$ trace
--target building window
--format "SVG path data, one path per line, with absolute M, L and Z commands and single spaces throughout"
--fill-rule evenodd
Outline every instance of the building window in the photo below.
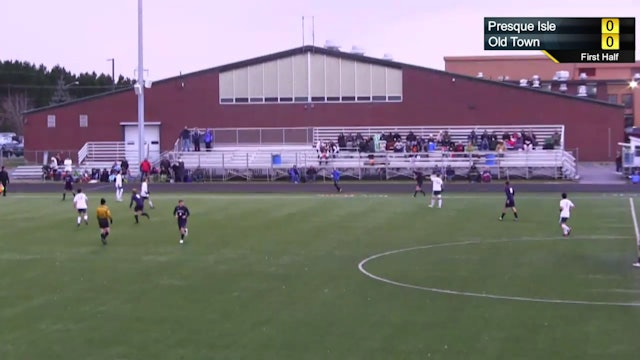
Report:
M 633 94 L 622 94 L 621 97 L 621 101 L 625 108 L 630 109 L 634 108 L 633 107 Z
M 617 104 L 618 102 L 618 95 L 616 94 L 609 94 L 608 97 L 608 102 L 613 104 Z
M 624 126 L 625 128 L 629 128 L 634 127 L 634 116 L 631 114 L 626 114 L 624 117 Z
M 56 126 L 56 116 L 54 115 L 48 115 L 47 118 L 47 127 L 50 128 L 55 128 Z
M 88 126 L 88 115 L 84 115 L 84 114 L 79 116 L 79 126 L 82 128 L 87 128 Z
M 375 64 L 321 54 L 305 53 L 260 64 L 247 66 L 219 73 L 219 104 L 285 103 L 340 102 L 358 103 L 369 102 L 403 102 L 403 74 L 401 69 L 383 64 Z
M 579 68 L 579 74 L 584 74 L 590 77 L 596 76 L 596 69 L 594 68 Z

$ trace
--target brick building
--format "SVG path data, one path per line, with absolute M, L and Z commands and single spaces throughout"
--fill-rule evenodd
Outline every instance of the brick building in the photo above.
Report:
M 603 134 L 609 134 L 611 146 L 622 140 L 623 107 L 591 99 L 554 93 L 442 71 L 321 47 L 305 46 L 286 51 L 157 81 L 145 93 L 145 136 L 151 158 L 163 151 L 171 149 L 184 126 L 204 128 L 308 128 L 328 126 L 394 126 L 458 125 L 477 126 L 480 130 L 483 125 L 565 125 L 565 143 L 568 148 L 580 148 L 581 160 L 609 160 L 611 150 L 601 144 Z M 26 114 L 25 145 L 27 153 L 38 151 L 78 150 L 88 141 L 124 141 L 127 146 L 137 149 L 137 97 L 131 88 L 31 111 Z M 282 138 L 275 135 L 274 139 L 236 138 L 237 142 L 281 142 Z M 310 140 L 302 135 L 300 143 Z M 217 137 L 216 142 L 225 141 Z

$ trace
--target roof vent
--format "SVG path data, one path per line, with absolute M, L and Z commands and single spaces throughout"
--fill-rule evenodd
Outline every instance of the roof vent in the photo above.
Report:
M 484 76 L 483 72 L 479 72 L 476 77 L 479 78 L 484 78 Z
M 570 76 L 570 72 L 565 70 L 561 71 L 558 71 L 556 74 L 558 78 L 559 81 L 565 81 L 569 80 Z
M 568 88 L 566 83 L 562 83 L 561 85 L 560 83 L 559 90 L 560 92 L 564 92 L 568 91 Z
M 539 75 L 533 75 L 532 80 L 532 87 L 535 88 L 540 88 L 540 79 Z
M 587 80 L 588 77 L 586 73 L 580 73 L 579 75 L 579 79 L 582 80 Z
M 327 40 L 325 43 L 325 48 L 329 50 L 340 51 L 340 45 L 339 45 L 335 42 L 331 40 Z
M 502 76 L 498 76 L 497 79 L 499 81 L 504 81 L 504 76 L 500 75 Z
M 587 86 L 582 85 L 578 87 L 578 91 L 577 96 L 581 97 L 585 97 L 588 96 L 587 91 Z
M 640 79 L 640 73 L 636 73 L 635 75 L 634 73 L 633 80 L 635 81 L 639 81 Z
M 365 50 L 358 46 L 354 45 L 352 48 L 351 53 L 354 54 L 359 55 L 363 55 L 365 54 Z
M 394 59 L 393 60 L 393 55 L 389 53 L 385 53 L 383 57 L 383 59 L 389 61 L 393 61 Z
M 519 86 L 523 87 L 527 87 L 529 86 L 528 84 L 528 80 L 526 79 L 521 79 L 519 83 Z

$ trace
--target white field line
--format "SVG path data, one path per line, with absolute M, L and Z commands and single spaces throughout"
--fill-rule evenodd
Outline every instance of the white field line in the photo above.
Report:
M 628 238 L 621 236 L 589 236 L 585 237 L 576 237 L 567 239 L 563 237 L 502 239 L 483 241 L 468 241 L 427 245 L 388 251 L 370 256 L 361 261 L 357 266 L 359 271 L 366 276 L 372 279 L 394 286 L 443 294 L 473 297 L 486 298 L 496 300 L 504 300 L 541 303 L 549 303 L 569 305 L 590 305 L 611 306 L 640 307 L 640 302 L 609 302 L 560 299 L 539 298 L 499 295 L 483 292 L 481 293 L 446 289 L 414 285 L 393 280 L 379 276 L 369 272 L 365 269 L 365 265 L 372 260 L 387 256 L 405 252 L 439 247 L 456 246 L 462 246 L 476 244 L 511 242 L 560 240 L 564 241 L 581 240 L 593 240 L 600 239 L 604 240 L 621 239 Z
M 636 244 L 638 248 L 639 255 L 640 257 L 640 230 L 638 224 L 633 198 L 630 197 L 629 200 L 632 219 L 635 231 L 636 240 Z
M 171 193 L 162 192 L 164 193 L 155 193 L 151 195 L 151 199 L 176 199 L 180 198 L 199 199 L 203 198 L 210 199 L 272 199 L 277 198 L 282 200 L 291 199 L 335 199 L 337 200 L 348 199 L 403 198 L 413 200 L 411 191 L 405 194 L 393 193 L 384 194 L 380 193 L 372 193 L 368 194 L 364 193 L 345 194 L 317 193 L 210 193 L 189 192 L 181 193 L 177 192 Z M 445 200 L 450 199 L 472 200 L 477 199 L 502 199 L 503 195 L 494 194 L 478 195 L 451 194 L 443 196 Z M 19 199 L 44 198 L 60 198 L 60 195 L 56 193 L 20 193 L 7 195 L 7 200 L 14 198 Z M 601 194 L 597 195 L 583 195 L 573 196 L 572 199 L 594 200 L 613 199 L 629 195 L 627 194 Z M 549 194 L 541 193 L 534 195 L 519 195 L 517 199 L 529 200 L 534 199 L 551 199 L 560 198 L 555 194 Z M 91 194 L 99 194 L 105 197 L 108 202 L 116 198 L 109 198 L 108 192 L 98 191 L 94 191 L 89 188 L 86 192 L 91 198 Z

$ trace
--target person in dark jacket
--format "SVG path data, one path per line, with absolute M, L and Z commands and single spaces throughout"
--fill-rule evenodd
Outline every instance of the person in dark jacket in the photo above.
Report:
M 9 175 L 4 166 L 3 165 L 0 169 L 0 183 L 2 186 L 2 196 L 6 196 L 7 191 L 7 187 L 9 183 Z

